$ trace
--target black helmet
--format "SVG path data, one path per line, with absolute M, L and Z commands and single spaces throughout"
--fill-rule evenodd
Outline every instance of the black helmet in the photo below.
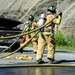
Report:
M 34 16 L 32 15 L 30 15 L 29 18 L 29 20 L 33 21 L 34 20 Z
M 56 9 L 55 6 L 52 6 L 46 10 L 49 11 L 53 13 L 56 13 Z

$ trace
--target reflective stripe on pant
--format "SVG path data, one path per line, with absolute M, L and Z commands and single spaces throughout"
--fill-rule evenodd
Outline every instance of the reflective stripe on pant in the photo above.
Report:
M 33 45 L 33 51 L 36 52 L 37 52 L 38 48 L 38 44 L 37 39 L 35 36 L 31 41 Z M 28 37 L 28 36 L 27 34 L 26 41 L 30 39 L 32 37 Z
M 54 39 L 52 35 L 39 35 L 38 44 L 38 49 L 36 57 L 36 60 L 42 59 L 45 47 L 46 43 L 48 47 L 48 52 L 47 57 L 53 59 L 54 59 L 55 47 Z

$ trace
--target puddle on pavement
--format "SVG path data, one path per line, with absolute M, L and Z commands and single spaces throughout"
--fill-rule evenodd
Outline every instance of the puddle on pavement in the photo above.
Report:
M 17 67 L 19 68 L 0 68 L 0 75 L 75 75 L 75 67 L 19 67 L 21 68 Z

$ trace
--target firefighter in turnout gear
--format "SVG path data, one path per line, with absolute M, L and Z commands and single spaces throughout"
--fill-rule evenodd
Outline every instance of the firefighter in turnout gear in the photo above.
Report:
M 36 60 L 40 65 L 40 63 L 44 63 L 44 61 L 42 60 L 45 47 L 47 44 L 48 50 L 47 57 L 49 61 L 50 65 L 51 64 L 55 62 L 54 58 L 55 52 L 55 48 L 54 35 L 54 28 L 55 24 L 59 25 L 61 21 L 61 13 L 60 16 L 59 14 L 57 18 L 56 18 L 50 23 L 43 28 L 43 32 L 41 29 L 39 33 L 38 44 L 38 50 L 36 56 Z M 52 20 L 55 16 L 56 14 L 56 10 L 54 6 L 51 6 L 47 11 L 46 20 L 45 24 L 46 24 Z
M 35 29 L 37 27 L 37 23 L 38 22 L 34 21 L 34 16 L 32 15 L 30 15 L 28 20 L 29 24 L 29 25 L 26 31 L 30 31 Z M 34 53 L 37 53 L 38 48 L 38 44 L 37 37 L 34 37 L 31 41 L 33 45 L 33 46 L 34 51 L 33 49 Z M 27 35 L 26 37 L 26 41 L 30 39 L 35 33 L 35 32 L 32 33 Z

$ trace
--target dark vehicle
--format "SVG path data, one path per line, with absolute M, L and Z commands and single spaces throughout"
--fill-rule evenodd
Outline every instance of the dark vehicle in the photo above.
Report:
M 21 22 L 16 20 L 12 20 L 7 18 L 4 18 L 0 17 L 0 37 L 7 36 L 20 34 L 22 31 L 23 30 L 18 29 L 17 26 L 23 23 Z M 10 38 L 6 39 L 0 39 L 0 46 L 9 46 L 17 39 L 15 38 Z M 20 38 L 11 48 L 12 52 L 13 51 L 20 47 Z M 20 51 L 22 52 L 22 48 Z

